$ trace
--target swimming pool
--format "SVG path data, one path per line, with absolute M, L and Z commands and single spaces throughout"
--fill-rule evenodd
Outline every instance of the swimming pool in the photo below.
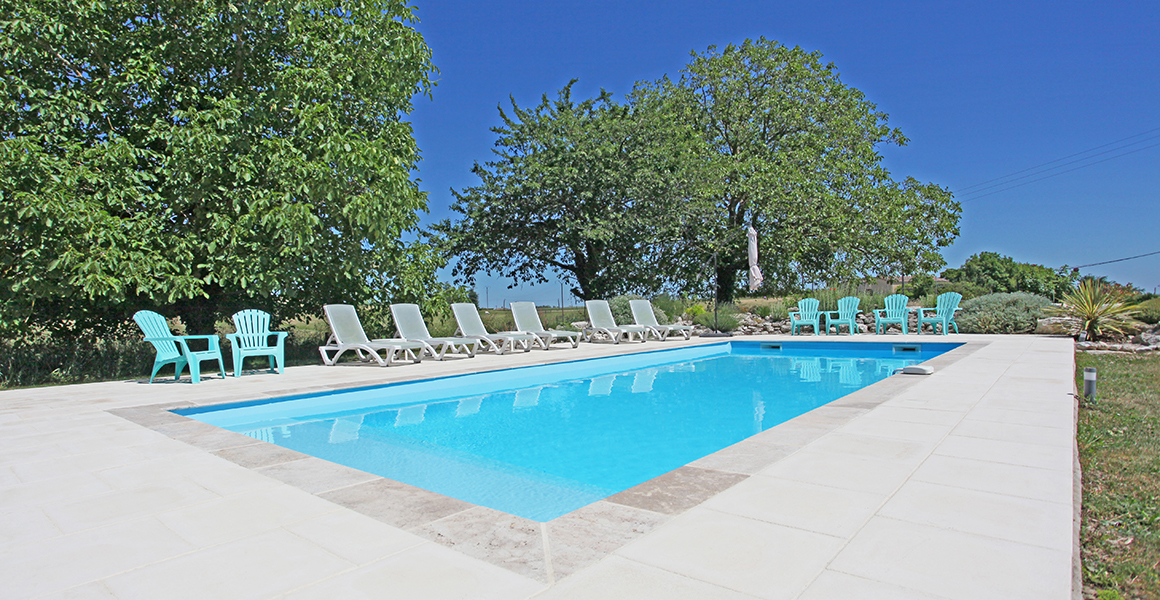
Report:
M 225 406 L 182 410 L 177 413 L 304 453 L 542 523 L 698 459 L 886 377 L 902 366 L 922 362 L 958 346 L 952 343 L 730 342 L 482 373 Z

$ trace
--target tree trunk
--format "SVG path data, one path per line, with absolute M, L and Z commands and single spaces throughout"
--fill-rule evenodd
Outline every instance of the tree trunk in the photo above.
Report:
M 718 303 L 730 303 L 734 302 L 737 281 L 738 271 L 742 266 L 748 264 L 747 260 L 729 260 L 719 255 L 715 276 L 716 291 L 715 298 Z

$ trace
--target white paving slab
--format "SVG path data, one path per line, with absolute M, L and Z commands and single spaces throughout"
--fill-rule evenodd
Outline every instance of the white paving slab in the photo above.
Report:
M 1042 336 L 955 336 L 855 336 L 849 341 L 952 341 L 979 344 L 976 350 L 877 404 L 842 405 L 842 400 L 760 435 L 761 443 L 778 448 L 777 461 L 704 502 L 568 577 L 544 583 L 465 555 L 328 501 L 257 470 L 248 469 L 180 440 L 180 427 L 156 432 L 107 412 L 111 409 L 262 398 L 688 345 L 684 342 L 608 345 L 400 365 L 386 369 L 361 364 L 288 368 L 283 376 L 262 373 L 201 382 L 112 382 L 0 392 L 0 581 L 4 598 L 375 598 L 914 598 L 1071 598 L 1074 438 L 1072 341 Z M 746 456 L 698 463 L 727 471 Z

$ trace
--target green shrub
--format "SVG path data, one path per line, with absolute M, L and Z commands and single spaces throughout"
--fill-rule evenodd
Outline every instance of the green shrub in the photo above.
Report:
M 678 317 L 685 313 L 691 304 L 688 300 L 665 294 L 654 297 L 651 301 L 655 313 L 657 313 L 658 321 L 664 324 L 668 324 L 660 320 L 662 311 L 666 316 L 671 315 Z
M 1138 320 L 1148 324 L 1155 324 L 1160 323 L 1160 298 L 1153 298 L 1140 303 L 1137 308 L 1139 312 L 1134 316 Z
M 643 297 L 636 295 L 620 295 L 609 300 L 609 304 L 613 317 L 617 324 L 634 324 L 635 322 L 631 309 L 630 301 L 643 299 Z M 653 305 L 654 313 L 659 324 L 668 324 L 668 319 L 667 314 L 657 306 Z
M 750 311 L 750 312 L 755 315 L 764 319 L 768 319 L 774 312 L 774 306 L 771 304 L 762 304 L 754 305 Z
M 694 304 L 688 308 L 685 312 L 685 314 L 695 321 L 696 317 L 706 312 L 705 307 L 699 304 Z
M 990 292 L 987 289 L 974 283 L 966 282 L 953 282 L 951 283 L 936 283 L 934 292 L 936 295 L 949 292 L 957 292 L 961 294 L 964 300 L 972 299 L 978 297 L 986 295 Z
M 954 317 L 961 333 L 1007 334 L 1032 332 L 1036 327 L 1039 319 L 1045 315 L 1045 309 L 1051 305 L 1050 299 L 1041 296 L 1022 292 L 990 294 L 964 301 L 960 306 L 963 310 Z
M 737 316 L 739 311 L 733 304 L 720 304 L 715 317 L 714 311 L 706 311 L 694 317 L 695 323 L 711 329 L 716 329 L 719 331 L 732 331 L 738 327 L 739 321 Z

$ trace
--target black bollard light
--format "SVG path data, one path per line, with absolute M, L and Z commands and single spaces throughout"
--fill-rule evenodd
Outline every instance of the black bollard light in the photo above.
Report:
M 1084 368 L 1084 388 L 1083 392 L 1085 399 L 1092 399 L 1096 396 L 1097 376 L 1097 372 L 1096 368 L 1090 367 Z

